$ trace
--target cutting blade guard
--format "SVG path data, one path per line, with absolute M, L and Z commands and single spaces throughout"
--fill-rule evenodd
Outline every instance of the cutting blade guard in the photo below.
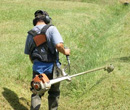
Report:
M 106 71 L 109 73 L 110 73 L 114 70 L 114 66 L 111 64 L 107 66 L 103 69 Z

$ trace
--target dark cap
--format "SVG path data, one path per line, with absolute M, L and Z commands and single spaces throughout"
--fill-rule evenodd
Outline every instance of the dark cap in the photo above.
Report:
M 49 16 L 47 12 L 42 10 L 37 10 L 34 14 L 35 17 L 43 15 L 48 16 Z

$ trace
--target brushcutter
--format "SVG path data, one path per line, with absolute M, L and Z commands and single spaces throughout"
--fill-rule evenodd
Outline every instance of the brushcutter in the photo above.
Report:
M 37 75 L 32 81 L 31 84 L 31 88 L 32 86 L 31 90 L 34 94 L 38 94 L 39 95 L 44 93 L 50 89 L 51 85 L 58 83 L 65 80 L 71 81 L 71 78 L 85 74 L 90 73 L 96 71 L 102 70 L 103 69 L 109 73 L 113 71 L 114 69 L 114 67 L 111 63 L 110 65 L 101 67 L 86 71 L 79 73 L 69 76 L 69 75 L 57 78 L 50 80 L 49 79 L 44 73 L 42 74 Z M 65 74 L 66 74 L 64 70 L 62 71 L 64 75 Z M 70 64 L 69 58 L 68 60 L 68 64 Z

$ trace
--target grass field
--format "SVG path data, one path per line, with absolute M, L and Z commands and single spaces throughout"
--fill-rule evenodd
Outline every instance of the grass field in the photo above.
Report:
M 0 23 L 1 27 L 0 32 L 0 75 L 0 110 L 29 110 L 31 93 L 29 89 L 32 76 L 32 65 L 29 61 L 28 56 L 24 55 L 24 48 L 28 29 L 29 30 L 33 27 L 32 22 L 33 17 L 33 13 L 38 9 L 45 9 L 50 15 L 52 19 L 53 24 L 57 27 L 61 34 L 64 40 L 66 46 L 71 49 L 71 54 L 70 58 L 71 62 L 71 74 L 75 74 L 84 71 L 98 67 L 109 64 L 113 64 L 115 66 L 115 70 L 110 74 L 102 70 L 100 71 L 73 78 L 71 84 L 65 81 L 61 83 L 61 94 L 59 106 L 59 110 L 130 110 L 130 45 L 130 6 L 125 6 L 116 0 L 60 0 L 47 0 L 43 2 L 42 0 L 33 1 L 29 0 L 15 0 L 11 1 L 7 0 L 0 0 L 0 15 Z M 44 95 L 41 110 L 47 110 L 47 94 Z M 66 57 L 60 54 L 60 59 L 63 65 L 67 65 Z

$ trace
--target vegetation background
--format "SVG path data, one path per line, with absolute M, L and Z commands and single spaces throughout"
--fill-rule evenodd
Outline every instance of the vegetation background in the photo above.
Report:
M 29 89 L 32 76 L 32 65 L 28 58 L 24 53 L 24 48 L 28 29 L 29 30 L 33 27 L 32 22 L 33 17 L 33 13 L 38 9 L 42 9 L 47 11 L 50 15 L 52 17 L 53 23 L 59 30 L 65 42 L 65 46 L 70 47 L 71 51 L 71 57 L 70 55 L 71 65 L 71 74 L 75 74 L 84 71 L 112 63 L 115 67 L 115 70 L 111 74 L 107 74 L 104 70 L 100 71 L 73 78 L 71 84 L 65 81 L 61 83 L 61 94 L 59 106 L 59 110 L 130 110 L 130 6 L 121 4 L 118 0 L 51 0 L 36 0 L 32 2 L 32 0 L 0 0 L 0 54 L 0 110 L 29 110 L 31 93 Z M 47 110 L 47 92 L 42 99 L 42 103 L 41 110 Z M 67 64 L 65 56 L 61 55 L 60 58 L 63 66 Z

